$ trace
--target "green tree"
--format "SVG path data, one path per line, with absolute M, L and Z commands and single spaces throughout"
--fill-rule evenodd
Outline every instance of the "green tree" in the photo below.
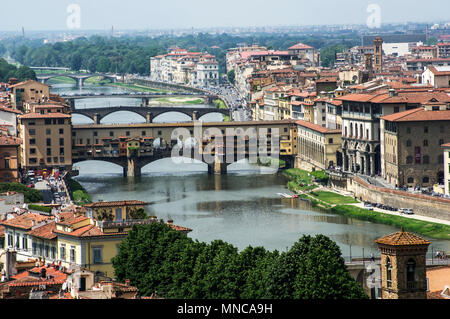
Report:
M 233 68 L 232 70 L 230 70 L 227 74 L 228 79 L 231 84 L 235 84 L 235 72 Z

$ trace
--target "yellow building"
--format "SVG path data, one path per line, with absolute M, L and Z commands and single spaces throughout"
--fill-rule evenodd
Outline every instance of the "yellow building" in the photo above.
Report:
M 444 144 L 440 146 L 444 148 L 444 181 L 445 193 L 446 195 L 450 195 L 450 143 L 446 143 L 448 144 Z
M 124 200 L 122 201 L 96 202 L 87 204 L 84 206 L 86 210 L 86 216 L 92 218 L 102 221 L 105 220 L 113 221 L 111 220 L 117 221 L 128 220 L 133 218 L 132 213 L 139 209 L 143 209 L 147 203 L 142 201 L 132 200 Z
M 10 92 L 11 103 L 13 107 L 18 109 L 23 110 L 23 104 L 28 101 L 35 102 L 43 102 L 45 99 L 50 97 L 50 86 L 33 80 L 29 80 L 22 82 L 9 86 Z
M 69 167 L 72 165 L 72 136 L 71 115 L 63 113 L 63 106 L 59 105 L 42 105 L 36 106 L 34 112 L 24 114 L 18 117 L 18 129 L 19 137 L 23 140 L 19 150 L 19 154 L 21 167 L 25 169 L 32 168 L 58 168 L 62 166 Z

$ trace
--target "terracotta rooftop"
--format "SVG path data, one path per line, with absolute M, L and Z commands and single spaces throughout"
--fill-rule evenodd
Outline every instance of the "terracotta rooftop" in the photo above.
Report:
M 289 50 L 306 49 L 312 49 L 314 48 L 310 46 L 302 43 L 298 43 L 298 44 L 292 46 L 287 49 Z
M 3 135 L 0 135 L 0 146 L 18 145 L 20 145 L 22 141 L 21 139 L 16 137 Z
M 56 224 L 55 222 L 51 222 L 47 224 L 30 231 L 27 234 L 32 236 L 41 238 L 46 239 L 53 239 L 57 237 L 53 232 L 56 228 Z
M 381 117 L 382 119 L 393 122 L 406 122 L 429 121 L 450 121 L 450 110 L 432 111 L 421 108 L 415 108 L 417 109 L 408 110 L 403 112 L 395 113 Z
M 402 230 L 402 231 L 394 233 L 378 239 L 374 241 L 379 244 L 382 244 L 394 246 L 398 246 L 419 245 L 427 245 L 431 244 L 431 242 L 411 233 Z
M 1 222 L 2 225 L 30 230 L 33 226 L 33 221 L 37 224 L 45 220 L 47 220 L 52 218 L 54 218 L 50 216 L 46 216 L 34 213 L 27 213 L 20 215 L 12 219 Z
M 26 119 L 45 118 L 70 118 L 71 116 L 72 115 L 55 112 L 56 113 L 48 113 L 44 114 L 36 113 L 29 113 L 22 115 L 19 116 L 20 119 Z
M 341 133 L 343 131 L 339 130 L 331 130 L 320 125 L 314 124 L 307 121 L 301 120 L 297 120 L 295 123 L 298 125 L 302 126 L 315 131 L 325 134 L 337 133 Z

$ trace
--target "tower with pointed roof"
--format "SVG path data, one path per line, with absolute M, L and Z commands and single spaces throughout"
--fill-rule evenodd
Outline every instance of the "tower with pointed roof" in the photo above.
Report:
M 426 292 L 427 288 L 426 279 L 426 253 L 431 242 L 409 232 L 405 232 L 402 227 L 400 231 L 375 240 L 381 253 L 381 271 L 382 299 L 426 299 Z

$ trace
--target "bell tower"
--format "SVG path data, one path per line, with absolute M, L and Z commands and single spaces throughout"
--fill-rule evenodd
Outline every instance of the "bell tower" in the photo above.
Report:
M 382 47 L 383 41 L 381 37 L 376 37 L 374 40 L 374 64 L 375 72 L 377 73 L 381 73 L 383 68 Z
M 426 278 L 426 253 L 430 242 L 420 237 L 408 232 L 404 232 L 402 227 L 402 231 L 377 239 L 376 242 L 381 253 L 381 295 L 382 299 L 427 299 L 426 291 L 427 289 Z

